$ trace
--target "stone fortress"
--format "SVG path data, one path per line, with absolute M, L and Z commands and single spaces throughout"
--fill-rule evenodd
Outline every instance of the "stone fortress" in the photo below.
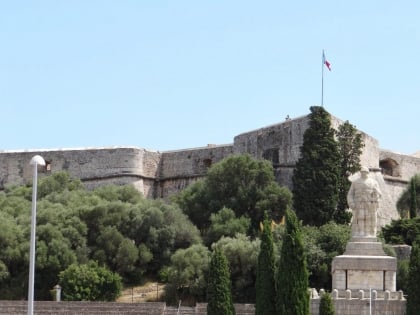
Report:
M 71 176 L 81 179 L 88 189 L 107 184 L 132 184 L 147 198 L 165 198 L 183 189 L 192 182 L 206 176 L 207 169 L 213 164 L 230 155 L 247 153 L 256 158 L 269 160 L 273 165 L 277 182 L 291 188 L 293 169 L 300 155 L 300 148 L 303 142 L 303 135 L 308 126 L 310 116 L 303 116 L 237 135 L 233 140 L 233 144 L 219 145 L 209 145 L 205 147 L 162 152 L 146 150 L 138 147 L 119 147 L 41 150 L 0 151 L 0 191 L 7 185 L 32 183 L 32 169 L 28 162 L 36 154 L 43 156 L 47 163 L 45 170 L 40 171 L 40 175 L 66 170 Z M 405 155 L 381 149 L 377 140 L 361 131 L 365 145 L 360 163 L 369 167 L 372 175 L 378 182 L 384 197 L 381 201 L 378 224 L 382 226 L 398 216 L 395 205 L 398 198 L 412 176 L 420 172 L 420 155 Z M 337 128 L 343 121 L 331 116 L 333 128 Z
M 44 150 L 0 151 L 0 191 L 8 185 L 32 183 L 32 168 L 29 163 L 32 157 L 37 154 L 43 156 L 46 161 L 46 167 L 40 171 L 40 176 L 46 176 L 57 171 L 66 171 L 73 177 L 80 178 L 88 189 L 108 184 L 132 184 L 147 198 L 166 198 L 183 189 L 193 182 L 206 176 L 207 170 L 211 165 L 230 155 L 247 153 L 256 158 L 268 160 L 272 163 L 278 183 L 291 188 L 293 171 L 300 154 L 300 148 L 303 142 L 303 135 L 309 124 L 309 116 L 303 116 L 237 135 L 232 144 L 220 145 L 207 145 L 206 147 L 163 152 L 151 151 L 135 147 L 94 148 Z M 404 315 L 406 302 L 402 291 L 396 292 L 396 259 L 385 254 L 380 243 L 374 235 L 360 235 L 352 231 L 352 237 L 347 246 L 344 254 L 335 257 L 332 265 L 333 287 L 333 301 L 336 314 L 341 315 L 378 314 Z M 412 176 L 420 172 L 420 152 L 414 155 L 405 155 L 381 149 L 377 140 L 361 131 L 365 145 L 361 158 L 361 165 L 368 167 L 369 177 L 376 181 L 382 196 L 377 205 L 378 212 L 377 221 L 378 228 L 399 217 L 396 207 L 396 202 Z M 310 314 L 319 315 L 320 297 L 315 289 L 311 289 Z M 164 314 L 165 305 L 154 305 L 146 312 Z M 6 301 L 0 301 L 0 305 L 11 312 L 22 305 L 8 305 Z M 250 308 L 237 314 L 254 314 L 253 304 L 237 306 Z M 204 314 L 205 306 L 197 304 L 194 310 L 195 314 Z M 337 128 L 343 121 L 332 116 L 332 127 Z M 45 309 L 57 309 L 56 303 L 44 304 Z M 67 308 L 77 311 L 80 305 L 65 304 Z M 356 181 L 360 174 L 353 174 L 351 180 Z M 136 305 L 136 312 L 145 305 Z

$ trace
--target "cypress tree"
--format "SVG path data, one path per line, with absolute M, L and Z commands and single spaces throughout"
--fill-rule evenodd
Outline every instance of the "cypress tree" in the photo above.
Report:
M 360 162 L 360 158 L 364 144 L 361 133 L 351 124 L 347 121 L 339 126 L 336 134 L 337 138 L 340 160 L 339 175 L 338 198 L 337 208 L 333 216 L 334 221 L 339 224 L 348 224 L 351 220 L 351 213 L 345 211 L 349 208 L 347 202 L 347 194 L 351 185 L 351 183 L 348 178 L 348 174 L 353 174 L 360 170 L 361 167 Z
M 414 179 L 413 178 L 410 182 L 410 218 L 415 218 L 417 215 L 417 203 L 416 188 L 416 184 Z
M 208 282 L 207 293 L 207 315 L 234 315 L 235 311 L 232 300 L 231 291 L 230 275 L 229 271 L 228 262 L 226 256 L 222 253 L 220 249 L 216 247 L 213 254 L 210 262 Z
M 302 220 L 304 224 L 319 226 L 326 224 L 332 219 L 337 207 L 339 180 L 339 165 L 340 157 L 337 143 L 334 136 L 335 132 L 331 126 L 331 118 L 329 113 L 323 107 L 313 106 L 311 108 L 309 127 L 304 133 L 300 159 L 297 161 L 293 176 L 293 200 L 294 208 L 298 217 Z
M 416 210 L 415 217 L 417 217 L 417 207 L 419 203 L 418 195 L 420 194 L 420 174 L 416 174 L 410 178 L 410 181 L 406 188 L 400 196 L 397 202 L 397 208 L 401 217 L 404 218 L 410 218 L 415 213 L 411 213 L 415 208 Z
M 420 298 L 419 294 L 420 290 L 420 239 L 417 238 L 412 246 L 410 258 L 408 279 L 407 288 L 407 302 L 406 315 L 415 315 L 419 314 L 420 306 Z
M 319 315 L 333 315 L 335 314 L 334 307 L 332 301 L 331 295 L 328 293 L 326 293 L 321 296 L 321 297 L 319 309 Z
M 261 237 L 261 242 L 257 268 L 256 289 L 256 294 L 255 315 L 276 315 L 276 308 L 275 269 L 275 264 L 274 253 L 273 238 L 271 228 L 271 223 L 267 217 L 267 213 L 264 214 L 263 229 Z
M 278 312 L 283 315 L 309 315 L 308 270 L 301 232 L 300 225 L 294 212 L 290 210 L 286 210 L 286 227 L 283 242 L 278 270 L 277 283 L 277 290 Z

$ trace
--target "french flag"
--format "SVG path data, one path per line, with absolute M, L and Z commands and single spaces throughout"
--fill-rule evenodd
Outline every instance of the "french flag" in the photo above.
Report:
M 330 72 L 331 70 L 331 65 L 329 61 L 327 59 L 326 61 L 324 50 L 323 53 L 323 57 L 322 55 L 323 60 L 323 64 L 327 67 Z

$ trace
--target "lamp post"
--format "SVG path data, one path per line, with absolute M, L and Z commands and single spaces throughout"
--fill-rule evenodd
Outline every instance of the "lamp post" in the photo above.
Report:
M 45 166 L 45 161 L 40 155 L 34 155 L 31 160 L 29 164 L 33 166 L 33 183 L 32 200 L 31 223 L 30 248 L 30 256 L 29 275 L 28 298 L 28 315 L 33 315 L 34 290 L 34 285 L 35 263 L 35 253 L 36 247 L 35 247 L 36 213 L 37 187 L 37 179 L 38 165 Z

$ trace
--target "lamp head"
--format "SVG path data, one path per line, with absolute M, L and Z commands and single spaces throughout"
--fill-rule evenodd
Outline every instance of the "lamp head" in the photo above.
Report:
M 45 164 L 46 164 L 44 159 L 40 155 L 37 155 L 33 156 L 30 162 L 30 165 L 38 165 L 45 166 Z

